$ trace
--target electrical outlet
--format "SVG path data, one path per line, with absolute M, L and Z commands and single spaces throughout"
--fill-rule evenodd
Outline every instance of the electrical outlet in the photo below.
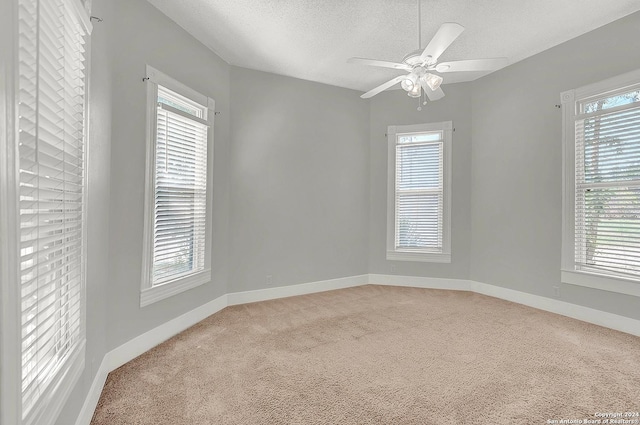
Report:
M 394 264 L 392 264 L 390 268 L 391 268 L 391 272 L 394 273 L 396 272 L 396 265 Z
M 559 298 L 561 297 L 560 292 L 560 287 L 558 286 L 553 286 L 553 295 L 555 298 Z
M 267 275 L 266 278 L 266 285 L 268 286 L 272 286 L 273 284 L 273 276 L 271 275 Z

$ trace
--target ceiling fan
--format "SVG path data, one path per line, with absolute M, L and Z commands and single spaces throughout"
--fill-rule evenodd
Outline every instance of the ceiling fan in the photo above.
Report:
M 420 46 L 421 35 L 420 20 L 420 0 L 417 0 L 418 6 L 418 50 L 411 52 L 403 58 L 402 63 L 368 59 L 354 57 L 347 61 L 351 63 L 409 71 L 408 74 L 396 77 L 363 94 L 360 98 L 369 98 L 399 83 L 411 98 L 420 98 L 422 90 L 431 102 L 443 98 L 444 94 L 440 86 L 444 79 L 437 73 L 460 72 L 473 72 L 492 71 L 498 69 L 507 64 L 507 58 L 478 59 L 444 62 L 438 63 L 438 59 L 442 54 L 464 30 L 463 26 L 457 23 L 443 23 L 424 50 Z M 470 75 L 470 79 L 476 77 L 476 75 Z

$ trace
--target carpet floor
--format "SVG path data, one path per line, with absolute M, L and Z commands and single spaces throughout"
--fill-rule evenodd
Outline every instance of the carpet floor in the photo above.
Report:
M 640 412 L 640 338 L 495 298 L 464 292 L 371 285 L 230 307 L 217 313 L 109 374 L 91 425 L 334 424 L 546 424 L 564 420 L 603 420 L 601 413 Z

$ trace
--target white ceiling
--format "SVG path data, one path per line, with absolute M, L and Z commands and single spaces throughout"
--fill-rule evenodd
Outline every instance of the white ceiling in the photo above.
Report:
M 417 49 L 417 4 L 414 0 L 147 0 L 230 64 L 358 90 L 365 91 L 403 72 L 346 63 L 347 59 L 354 56 L 399 62 L 409 52 Z M 422 49 L 443 22 L 456 22 L 467 28 L 441 57 L 439 61 L 500 57 L 507 57 L 511 64 L 639 10 L 639 0 L 422 0 Z M 451 72 L 445 82 L 456 82 L 456 76 Z

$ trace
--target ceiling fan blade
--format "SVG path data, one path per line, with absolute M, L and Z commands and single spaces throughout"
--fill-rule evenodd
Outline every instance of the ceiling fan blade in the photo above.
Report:
M 489 71 L 496 70 L 508 64 L 508 58 L 492 58 L 490 59 L 482 59 L 466 60 L 446 62 L 439 63 L 436 67 L 436 71 L 441 73 L 452 72 L 466 72 Z
M 427 83 L 421 83 L 422 87 L 430 101 L 435 101 L 440 99 L 444 97 L 445 95 L 443 91 L 440 87 L 435 90 L 431 90 L 426 84 Z
M 412 67 L 408 65 L 402 63 L 398 63 L 385 61 L 375 60 L 355 57 L 348 59 L 347 63 L 353 63 L 371 66 L 381 67 L 411 71 Z
M 464 27 L 456 23 L 443 23 L 438 30 L 421 55 L 421 60 L 426 61 L 435 62 L 440 56 L 453 42 L 464 30 Z
M 366 99 L 372 97 L 377 94 L 393 86 L 394 85 L 399 83 L 406 78 L 406 74 L 395 78 L 386 82 L 367 92 L 359 97 Z

